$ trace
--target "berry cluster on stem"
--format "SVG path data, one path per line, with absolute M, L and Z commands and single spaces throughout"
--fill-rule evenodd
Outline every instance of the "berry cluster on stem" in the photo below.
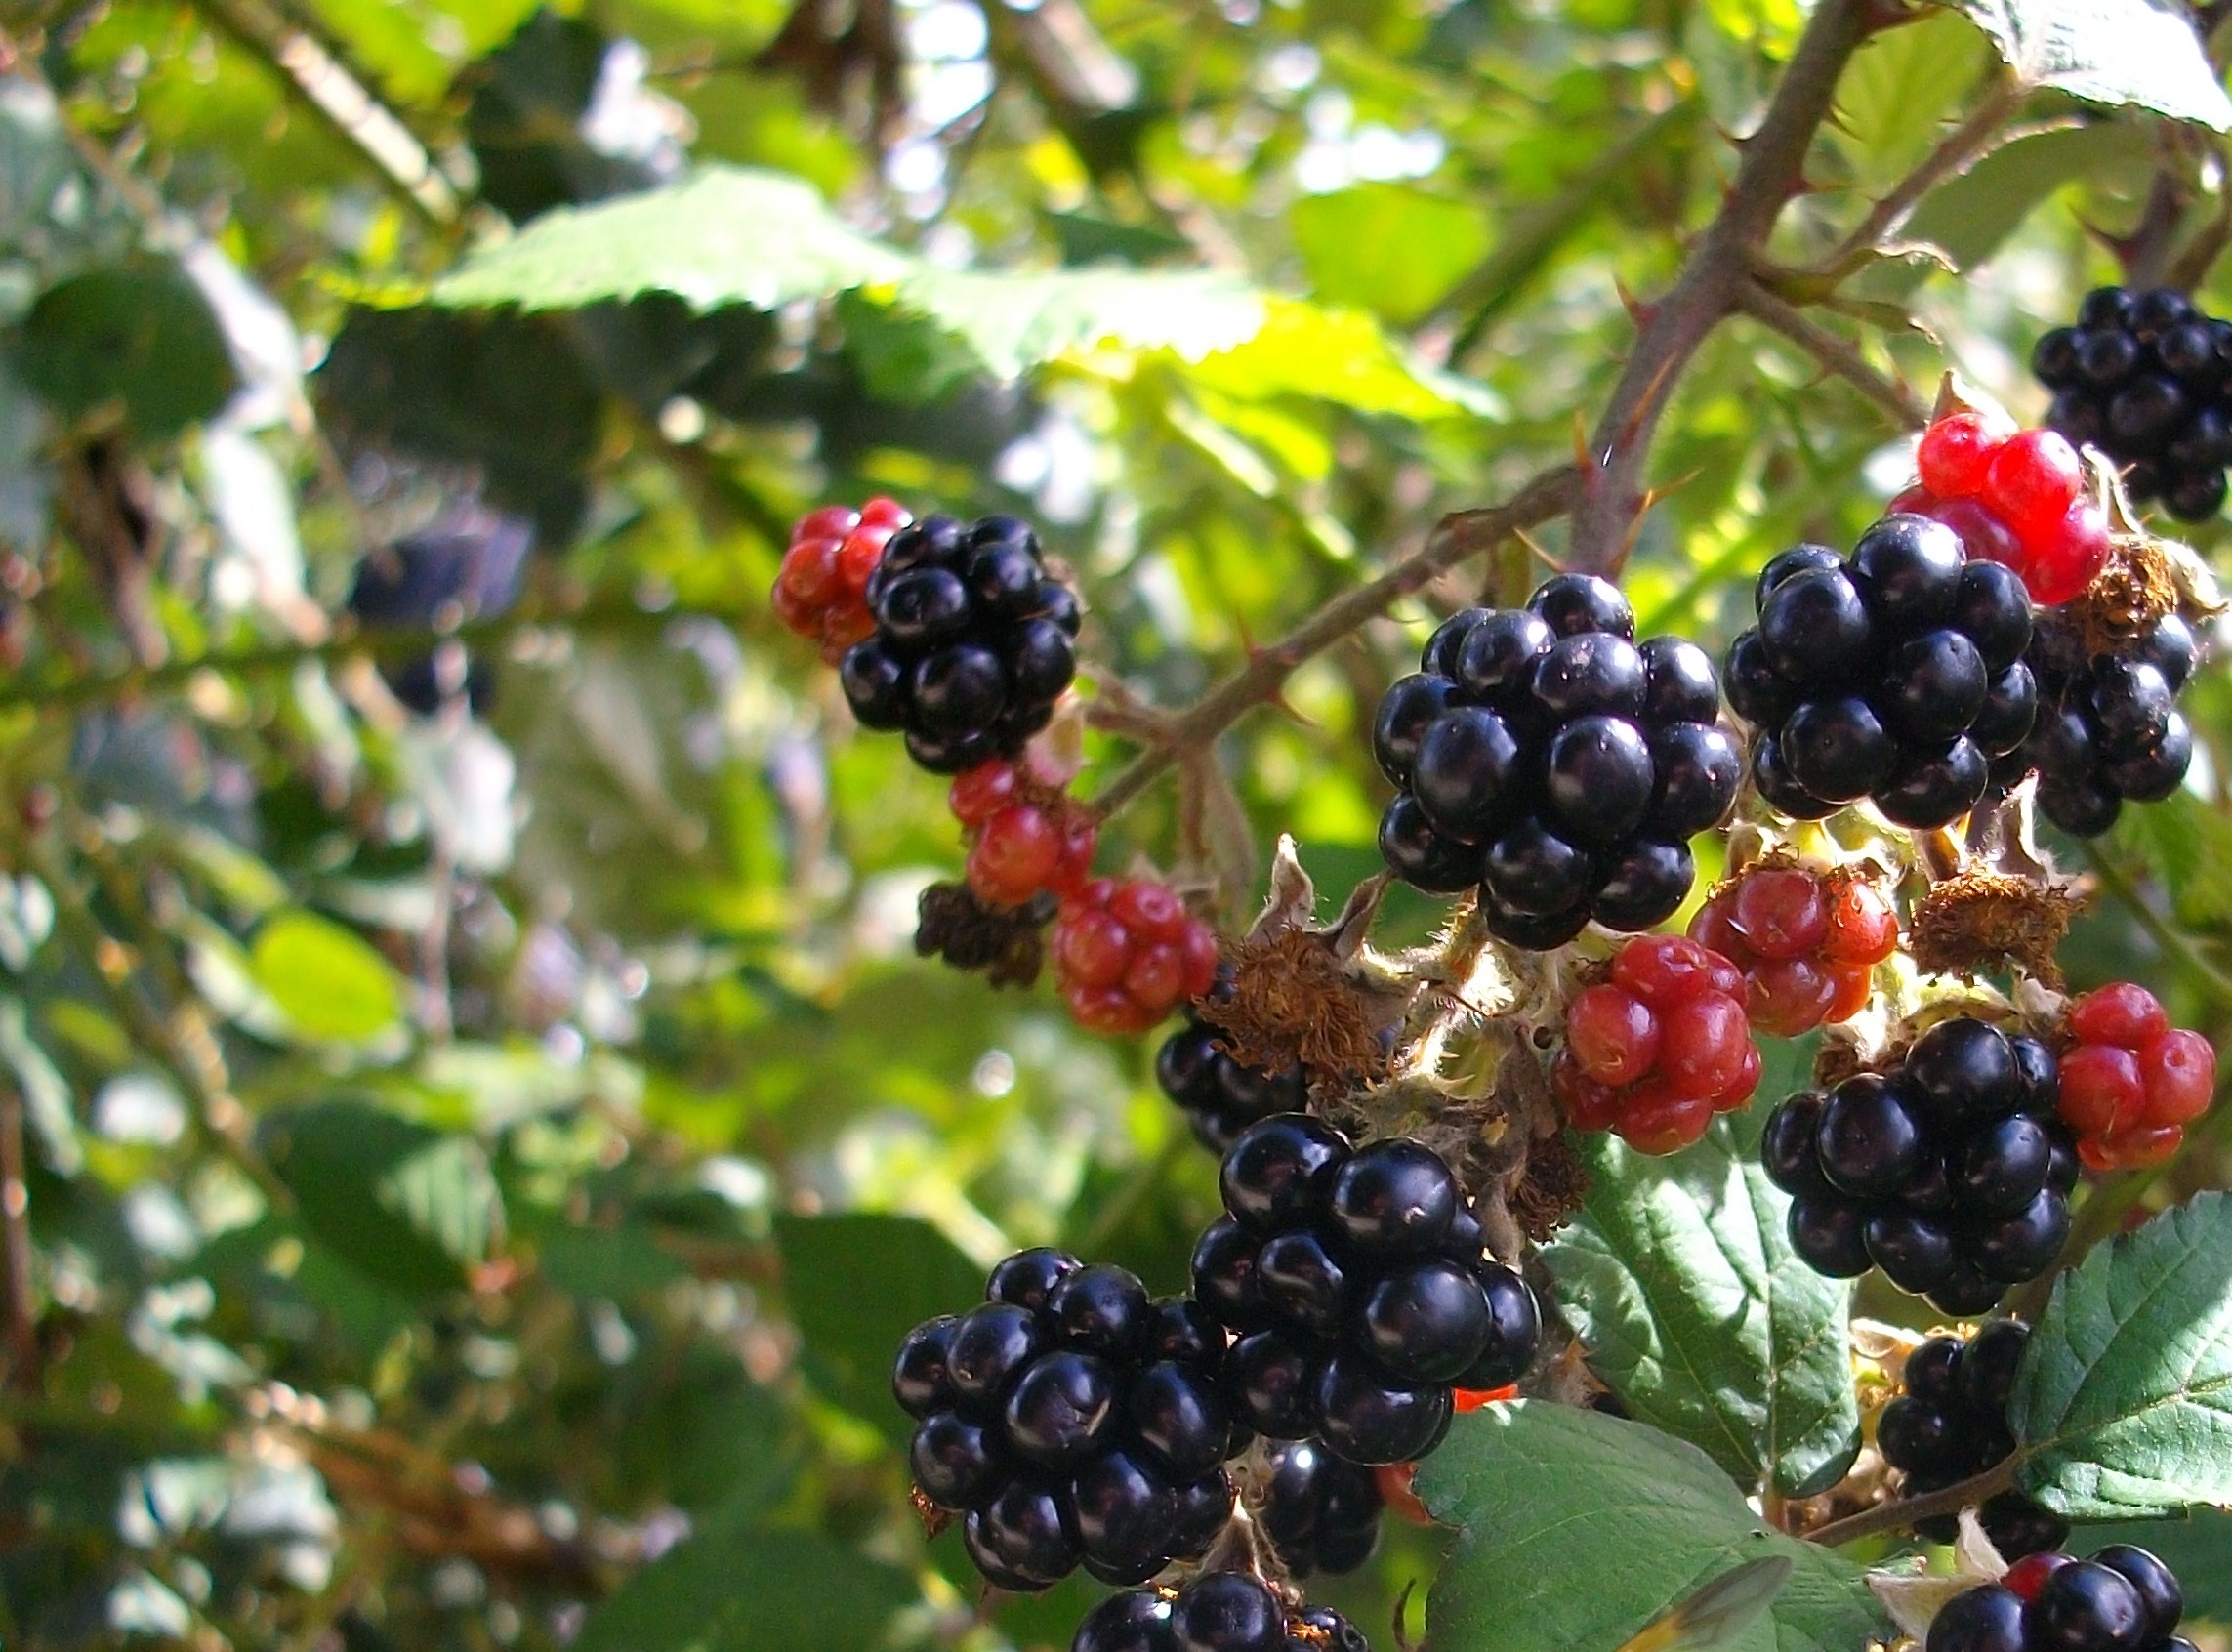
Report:
M 1715 1115 L 1744 1107 L 1758 1085 L 1762 1062 L 1745 1018 L 1743 977 L 1728 960 L 1689 939 L 1655 934 L 1631 940 L 1614 957 L 1608 978 L 1576 994 L 1566 1010 L 1566 1045 L 1552 1066 L 1552 1086 L 1576 1130 L 1611 1130 L 1639 1151 L 1663 1155 L 1701 1138 Z
M 2167 1162 L 2182 1144 L 2185 1128 L 2209 1111 L 2213 1095 L 2217 1065 L 2212 1045 L 2198 1032 L 2172 1028 L 2155 995 L 2131 983 L 2118 981 L 2085 995 L 2070 1005 L 2063 1029 L 2071 1043 L 2061 1053 L 2060 1118 L 2077 1136 L 2077 1153 L 2087 1168 L 2098 1171 L 2143 1168 Z
M 2176 1633 L 2184 1608 L 2183 1590 L 2171 1570 L 2150 1551 L 2129 1545 L 2113 1545 L 2086 1560 L 2053 1549 L 2017 1560 L 1999 1581 L 1958 1593 L 1938 1611 L 1929 1628 L 1923 1652 L 2196 1652 L 2192 1642 Z
M 2019 1320 L 1989 1321 L 1968 1340 L 1946 1334 L 1925 1339 L 1906 1356 L 1902 1377 L 1903 1391 L 1883 1408 L 1877 1425 L 1877 1445 L 1887 1464 L 1902 1472 L 1901 1496 L 1916 1498 L 1942 1491 L 1992 1468 L 2013 1454 L 2017 1443 L 2007 1420 L 2007 1401 L 2030 1329 Z M 2068 1537 L 2068 1524 L 2021 1493 L 2010 1489 L 1988 1498 L 1977 1510 L 1983 1529 L 2001 1554 L 2010 1559 L 2056 1548 Z M 1931 1543 L 1952 1543 L 1957 1535 L 1957 1515 L 1943 1514 L 1917 1521 L 1915 1532 Z
M 1880 878 L 1856 866 L 1823 871 L 1780 861 L 1763 861 L 1748 867 L 1714 890 L 1688 925 L 1689 937 L 1737 965 L 1743 973 L 1747 1012 L 1755 1029 L 1771 1037 L 1795 1038 L 1823 1024 L 1847 1021 L 1870 1001 L 1874 971 L 1896 951 L 1900 934 L 1896 910 Z
M 2020 575 L 2035 600 L 2044 606 L 2066 602 L 2087 587 L 2107 558 L 2111 543 L 2109 518 L 2100 502 L 2086 495 L 2084 464 L 2068 439 L 2054 430 L 2018 431 L 2005 415 L 1964 408 L 1945 413 L 1930 424 L 1917 449 L 1918 486 L 1893 502 L 1892 511 L 1922 515 L 1943 523 L 1958 536 L 1968 558 L 2005 565 Z

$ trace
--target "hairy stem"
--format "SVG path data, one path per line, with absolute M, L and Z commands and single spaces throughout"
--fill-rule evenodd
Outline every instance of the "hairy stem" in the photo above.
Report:
M 1504 506 L 1450 515 L 1435 525 L 1423 548 L 1371 581 L 1336 596 L 1282 640 L 1254 652 L 1246 665 L 1170 722 L 1163 737 L 1118 773 L 1092 803 L 1102 819 L 1119 810 L 1189 749 L 1203 749 L 1253 708 L 1271 701 L 1299 666 L 1463 560 L 1568 511 L 1581 491 L 1580 475 L 1570 467 L 1563 467 L 1538 475 Z
M 1863 0 L 1824 0 L 1816 8 L 1757 129 L 1743 145 L 1743 157 L 1720 211 L 1702 235 L 1672 289 L 1654 305 L 1590 442 L 1590 456 L 1598 469 L 1587 477 L 1576 515 L 1568 566 L 1580 571 L 1613 573 L 1623 561 L 1639 507 L 1642 474 L 1655 431 L 1681 371 L 1714 329 L 1736 310 L 1756 257 L 1788 201 L 1804 186 L 1803 166 L 1813 136 L 1830 112 L 1836 85 L 1847 62 L 1880 21 L 1879 9 Z

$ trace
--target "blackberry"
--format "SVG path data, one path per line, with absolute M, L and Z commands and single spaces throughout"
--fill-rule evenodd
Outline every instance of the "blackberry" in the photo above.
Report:
M 1017 518 L 994 515 L 968 525 L 946 516 L 931 516 L 892 533 L 864 590 L 875 632 L 845 651 L 839 677 L 854 716 L 866 727 L 903 731 L 911 758 L 931 772 L 953 775 L 994 757 L 1013 757 L 1051 720 L 1054 704 L 1073 680 L 1080 610 L 1071 588 L 1046 568 L 1036 534 Z
M 2102 834 L 2114 824 L 2125 801 L 2157 802 L 2171 796 L 2183 782 L 2193 755 L 2194 731 L 2175 704 L 2198 660 L 2200 648 L 2194 629 L 2176 614 L 2166 614 L 2126 650 L 2113 654 L 2089 653 L 2076 624 L 2058 611 L 2046 612 L 2026 655 L 2038 685 L 2039 712 L 2023 745 L 1994 764 L 1995 784 L 2009 789 L 2030 771 L 2037 771 L 2039 807 L 2059 829 L 2085 839 Z
M 1187 1007 L 1184 1023 L 1164 1042 L 1156 1058 L 1156 1076 L 1166 1094 L 1180 1108 L 1198 1141 L 1221 1155 L 1246 1127 L 1274 1114 L 1302 1111 L 1307 1100 L 1304 1074 L 1299 1064 L 1275 1073 L 1246 1065 L 1219 1047 L 1220 1031 L 1203 1020 L 1196 1008 Z
M 1984 1325 L 1970 1341 L 1947 1335 L 1928 1339 L 1908 1357 L 1904 1392 L 1886 1405 L 1878 1423 L 1877 1443 L 1887 1464 L 1904 1472 L 1902 1496 L 1918 1497 L 1940 1491 L 1995 1466 L 2014 1452 L 2017 1442 L 2007 1423 L 2007 1399 L 2029 1330 L 2020 1320 L 1999 1319 Z M 2009 1559 L 2058 1548 L 2068 1535 L 2067 1523 L 2019 1492 L 2009 1491 L 1989 1498 L 1978 1510 L 1984 1529 L 2002 1555 Z M 1958 1516 L 1948 1514 L 1918 1520 L 1914 1530 L 1928 1542 L 1950 1544 L 1957 1534 Z
M 916 1490 L 931 1507 L 964 1517 L 964 1543 L 972 1560 L 995 1586 L 1019 1592 L 1046 1589 L 1081 1565 L 1106 1583 L 1137 1585 L 1176 1559 L 1199 1559 L 1226 1523 L 1235 1492 L 1221 1465 L 1244 1437 L 1222 1390 L 1226 1334 L 1183 1298 L 1153 1303 L 1137 1278 L 1119 1267 L 1083 1265 L 1065 1253 L 1043 1249 L 1017 1253 L 993 1271 L 983 1306 L 918 1325 L 903 1342 L 893 1368 L 893 1397 L 918 1423 L 909 1455 Z
M 1027 987 L 1035 982 L 1043 967 L 1046 929 L 1056 914 L 1057 902 L 1052 893 L 1041 893 L 1019 908 L 989 905 L 965 883 L 932 883 L 919 898 L 915 951 L 922 957 L 937 956 L 956 969 L 984 972 L 992 985 Z
M 1424 649 L 1421 671 L 1389 687 L 1378 710 L 1373 743 L 1382 769 L 1400 791 L 1383 818 L 1379 845 L 1394 874 L 1427 892 L 1454 893 L 1476 886 L 1487 927 L 1511 946 L 1543 951 L 1570 941 L 1592 919 L 1614 929 L 1647 930 L 1676 911 L 1695 873 L 1687 841 L 1724 816 L 1740 779 L 1739 756 L 1718 726 L 1719 689 L 1710 657 L 1687 640 L 1661 637 L 1635 644 L 1633 614 L 1616 586 L 1591 576 L 1560 575 L 1538 588 L 1524 609 L 1467 609 L 1443 624 Z
M 1533 1294 L 1515 1272 L 1485 1259 L 1482 1232 L 1447 1164 L 1420 1142 L 1399 1138 L 1354 1147 L 1344 1136 L 1311 1117 L 1290 1113 L 1252 1125 L 1224 1157 L 1219 1177 L 1226 1215 L 1202 1234 L 1193 1258 L 1193 1299 L 1237 1335 L 1225 1366 L 1228 1393 L 1241 1422 L 1272 1440 L 1315 1439 L 1339 1458 L 1367 1466 L 1415 1461 L 1438 1445 L 1454 1413 L 1453 1388 L 1489 1389 L 1514 1382 L 1531 1363 L 1540 1341 L 1540 1315 Z
M 2184 1607 L 2182 1589 L 2170 1568 L 2151 1552 L 2127 1545 L 2113 1545 L 2085 1561 L 2059 1551 L 2039 1551 L 2017 1561 L 1997 1583 L 1957 1593 L 1931 1621 L 1925 1652 L 2192 1652 L 2192 1642 L 2176 1633 Z
M 2023 651 L 2031 636 L 2030 601 L 2020 574 L 1991 561 L 1964 561 L 1962 542 L 1951 528 L 1924 516 L 1893 514 L 1872 526 L 1845 559 L 1819 546 L 1800 546 L 1771 561 L 1755 591 L 1757 625 L 1735 640 L 1724 662 L 1731 707 L 1754 727 L 1750 768 L 1760 796 L 1780 813 L 1810 820 L 1866 799 L 1895 824 L 1913 828 L 1941 827 L 1976 805 L 1990 782 L 1990 760 L 2014 749 L 2029 731 L 2037 694 Z
M 467 499 L 451 505 L 427 527 L 370 552 L 357 565 L 346 607 L 367 631 L 444 629 L 474 618 L 499 616 L 516 604 L 535 532 L 531 521 Z M 485 715 L 494 701 L 494 677 L 489 667 L 452 640 L 404 659 L 381 661 L 382 677 L 399 703 L 422 718 L 435 716 L 445 704 L 462 697 L 475 715 Z
M 1299 1580 L 1317 1573 L 1340 1574 L 1354 1571 L 1369 1559 L 1377 1546 L 1383 1501 L 1375 1471 L 1336 1457 L 1313 1441 L 1269 1443 L 1264 1450 L 1265 1473 L 1260 1507 L 1254 1509 L 1259 1525 L 1277 1549 L 1289 1572 Z
M 2059 1084 L 2056 1059 L 2043 1042 L 1960 1016 L 1928 1029 L 1890 1072 L 1861 1074 L 1829 1091 L 1803 1091 L 1784 1101 L 1768 1119 L 1761 1155 L 1769 1178 L 1794 1197 L 1787 1220 L 1793 1246 L 1816 1272 L 1853 1278 L 1875 1265 L 1898 1287 L 1956 1316 L 1985 1313 L 2006 1287 L 2037 1277 L 2053 1262 L 2069 1230 L 2068 1196 L 2079 1171 L 2071 1137 L 2054 1116 Z
M 2125 468 L 2125 489 L 2136 505 L 2158 500 L 2173 516 L 2192 522 L 2215 516 L 2226 497 L 2225 467 L 2232 462 L 2232 324 L 2205 314 L 2184 294 L 2164 288 L 2136 292 L 2104 287 L 2085 299 L 2077 325 L 2053 330 L 2041 338 L 2033 353 L 2033 372 L 2054 395 L 2047 422 L 2075 442 L 2091 444 Z
M 1289 1607 L 1273 1589 L 1249 1573 L 1219 1570 L 1199 1573 L 1175 1589 L 1135 1589 L 1105 1599 L 1087 1616 L 1073 1637 L 1071 1652 L 1369 1652 L 1369 1642 L 1343 1615 L 1328 1607 Z

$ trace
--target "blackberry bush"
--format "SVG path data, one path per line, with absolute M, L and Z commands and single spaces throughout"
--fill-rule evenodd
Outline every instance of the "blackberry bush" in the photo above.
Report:
M 1939 828 L 1966 813 L 1985 795 L 1991 759 L 2015 749 L 2030 730 L 2037 689 L 2023 656 L 2031 635 L 2031 604 L 2019 575 L 1998 563 L 1964 558 L 1960 539 L 1942 524 L 1920 516 L 1896 514 L 1872 526 L 1846 558 L 1822 546 L 1799 546 L 1770 560 L 1755 587 L 1757 625 L 1733 641 L 1724 666 L 1730 706 L 1754 727 L 1750 770 L 1762 800 L 1784 815 L 1816 820 L 1865 799 L 1895 825 Z
M 1051 721 L 1054 704 L 1074 677 L 1080 608 L 1069 586 L 1047 570 L 1036 534 L 1015 517 L 994 515 L 968 525 L 946 516 L 931 516 L 892 533 L 863 589 L 875 632 L 844 652 L 839 673 L 848 704 L 864 727 L 904 732 L 908 753 L 921 767 L 954 775 L 992 758 L 1012 758 Z
M 1936 1493 L 1990 1469 L 2013 1454 L 2017 1443 L 2007 1422 L 2007 1400 L 2030 1329 L 2020 1321 L 2001 1318 L 1982 1326 L 1971 1339 L 1939 1335 L 1923 1341 L 1906 1357 L 1902 1392 L 1885 1406 L 1878 1421 L 1877 1442 L 1885 1462 L 1902 1472 L 1900 1495 L 1911 1498 Z M 2067 1523 L 2018 1491 L 1994 1494 L 1979 1507 L 1979 1519 L 1996 1549 L 2008 1560 L 2056 1548 L 2069 1536 Z M 1916 1521 L 1916 1533 L 1933 1543 L 1951 1543 L 1957 1535 L 1958 1516 L 1947 1514 Z
M 2124 487 L 2135 505 L 2159 500 L 2173 516 L 2198 523 L 2216 516 L 2226 496 L 2225 466 L 2232 461 L 2232 324 L 2207 315 L 2182 292 L 2165 288 L 2134 290 L 2113 286 L 2093 290 L 2080 305 L 2076 326 L 2049 330 L 2036 345 L 2031 362 L 2038 380 L 2054 393 L 2048 423 L 2075 442 L 2094 446 L 2124 466 Z
M 2035 1278 L 2053 1262 L 2069 1231 L 2068 1196 L 2080 1172 L 2072 1144 L 2055 1121 L 2060 1070 L 2051 1051 L 2041 1042 L 1963 1015 L 1942 1022 L 1918 1037 L 1901 1061 L 1884 1072 L 1860 1074 L 1828 1091 L 1803 1091 L 1778 1105 L 1764 1129 L 1763 1163 L 1770 1179 L 1794 1197 L 1787 1219 L 1792 1243 L 1809 1266 L 1832 1277 L 1855 1277 L 1876 1266 L 1896 1286 L 1954 1315 L 1984 1313 L 2007 1287 Z
M 1270 1440 L 1315 1439 L 1347 1462 L 1369 1466 L 1412 1462 L 1432 1450 L 1450 1425 L 1454 1388 L 1495 1388 L 1514 1381 L 1533 1362 L 1542 1326 L 1534 1295 L 1514 1271 L 1485 1259 L 1483 1234 L 1447 1164 L 1426 1145 L 1402 1137 L 1354 1147 L 1343 1134 L 1306 1115 L 1280 1115 L 1249 1128 L 1223 1158 L 1219 1180 L 1226 1215 L 1203 1233 L 1193 1255 L 1193 1299 L 1237 1336 L 1224 1367 L 1228 1392 L 1241 1421 Z
M 983 1306 L 917 1326 L 900 1346 L 891 1382 L 897 1402 L 918 1422 L 909 1454 L 916 1491 L 931 1507 L 962 1519 L 968 1555 L 994 1586 L 1023 1592 L 1050 1587 L 1081 1565 L 1105 1583 L 1142 1583 L 1176 1559 L 1198 1559 L 1223 1528 L 1233 1507 L 1234 1487 L 1221 1466 L 1242 1435 L 1222 1388 L 1226 1340 L 1221 1329 L 1184 1299 L 1153 1303 L 1136 1276 L 1110 1265 L 1084 1266 L 1066 1253 L 1043 1249 L 1016 1253 L 993 1271 Z
M 1646 929 L 1672 915 L 1688 893 L 1695 873 L 1687 839 L 1718 822 L 1733 800 L 1740 773 L 1732 743 L 1717 727 L 1719 691 L 1709 656 L 1680 638 L 1657 638 L 1635 645 L 1633 612 L 1617 587 L 1591 576 L 1561 575 L 1542 585 L 1522 610 L 1467 609 L 1441 626 L 1423 651 L 1421 672 L 1394 683 L 1380 704 L 1373 738 L 1379 764 L 1400 793 L 1382 818 L 1380 849 L 1395 875 L 1430 893 L 1476 888 L 1489 929 L 1513 946 L 1543 950 L 1568 942 L 1592 919 L 1613 929 Z
M 2179 790 L 2195 752 L 2192 727 L 2176 704 L 2201 652 L 2195 632 L 2181 616 L 2164 614 L 2134 642 L 2110 654 L 2089 650 L 2081 628 L 2066 615 L 2044 615 L 2026 656 L 2038 685 L 2039 712 L 2023 745 L 1995 765 L 1995 778 L 2007 787 L 2034 769 L 2038 775 L 2038 806 L 2056 826 L 2078 838 L 2097 837 L 2114 825 L 2125 801 L 2159 802 Z

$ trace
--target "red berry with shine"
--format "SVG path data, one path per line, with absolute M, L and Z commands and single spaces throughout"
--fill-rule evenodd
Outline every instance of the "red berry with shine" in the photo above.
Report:
M 2140 1050 L 2138 1059 L 2145 1099 L 2145 1117 L 2156 1126 L 2181 1126 L 2203 1117 L 2211 1107 L 2216 1077 L 2216 1057 L 2211 1044 L 2198 1032 L 2179 1029 L 2150 1042 Z
M 2018 533 L 1977 498 L 1935 502 L 1922 512 L 1952 530 L 1961 541 L 1967 559 L 1996 561 L 2021 573 L 2028 558 Z
M 1803 958 L 1759 963 L 1748 974 L 1747 1010 L 1754 1027 L 1771 1037 L 1795 1038 L 1825 1023 L 1839 999 L 1839 978 L 1830 968 Z
M 1189 913 L 1174 889 L 1149 880 L 1101 880 L 1084 883 L 1064 899 L 1055 922 L 1051 949 L 1057 979 L 1075 1018 L 1089 1029 L 1108 1033 L 1137 1033 L 1156 1025 L 1180 1003 L 1205 995 L 1215 983 L 1219 956 L 1215 929 Z M 1057 833 L 1055 858 L 1057 877 L 1062 848 Z
M 1918 447 L 1918 470 L 1922 486 L 1939 499 L 1968 498 L 1983 491 L 1995 456 L 2012 433 L 2005 423 L 1991 420 L 1981 412 L 1969 411 L 1952 414 L 1936 421 L 1924 433 Z
M 2040 541 L 2058 526 L 2077 498 L 2084 477 L 2077 450 L 2057 432 L 2043 429 L 2020 432 L 2009 438 L 1991 459 L 1981 496 L 1986 504 L 2028 545 Z
M 1626 1086 L 1642 1078 L 1658 1061 L 1661 1044 L 1660 1026 L 1650 1008 L 1621 987 L 1608 983 L 1587 988 L 1568 1005 L 1566 1023 L 1568 1046 L 1580 1070 L 1588 1077 L 1607 1086 Z
M 2012 1564 L 1999 1582 L 2025 1601 L 2034 1599 L 2048 1577 L 2063 1566 L 2071 1563 L 2073 1557 L 2062 1552 L 2045 1551 L 2025 1556 Z
M 2111 548 L 2109 523 L 2103 511 L 2096 504 L 2082 500 L 2071 506 L 2061 522 L 2036 536 L 2025 535 L 2026 561 L 2021 571 L 2034 601 L 2044 605 L 2056 605 L 2070 600 L 2087 590 L 2105 563 Z
M 1015 798 L 1019 785 L 1019 777 L 1013 765 L 1002 760 L 992 760 L 963 772 L 954 779 L 949 788 L 948 802 L 951 811 L 965 827 L 980 827 Z
M 2170 1031 L 2166 1012 L 2152 993 L 2133 983 L 2117 981 L 2076 999 L 2068 1011 L 2067 1029 L 2082 1045 L 2112 1045 L 2134 1052 Z
M 1702 1138 L 1714 1113 L 1713 1103 L 1704 1096 L 1683 1094 L 1681 1088 L 1665 1079 L 1647 1081 L 1626 1104 L 1614 1131 L 1638 1151 L 1659 1156 L 1678 1150 Z
M 1765 960 L 1795 960 L 1818 949 L 1829 929 L 1829 905 L 1819 881 L 1811 874 L 1795 867 L 1757 867 L 1744 875 L 1737 885 L 1730 918 L 1753 953 Z
M 967 860 L 966 878 L 971 889 L 989 903 L 1008 906 L 1024 905 L 1047 887 L 1059 862 L 1062 846 L 1059 832 L 1045 811 L 1024 803 L 1004 808 L 986 822 Z
M 1820 948 L 1821 957 L 1834 963 L 1874 965 L 1887 959 L 1898 947 L 1897 914 L 1887 893 L 1878 884 L 1860 877 L 1844 880 L 1831 895 L 1828 928 Z
M 2065 1053 L 2060 1060 L 2060 1118 L 2082 1136 L 2109 1135 L 2138 1119 L 2144 1104 L 2144 1086 L 2134 1053 L 2110 1045 L 2083 1045 Z

